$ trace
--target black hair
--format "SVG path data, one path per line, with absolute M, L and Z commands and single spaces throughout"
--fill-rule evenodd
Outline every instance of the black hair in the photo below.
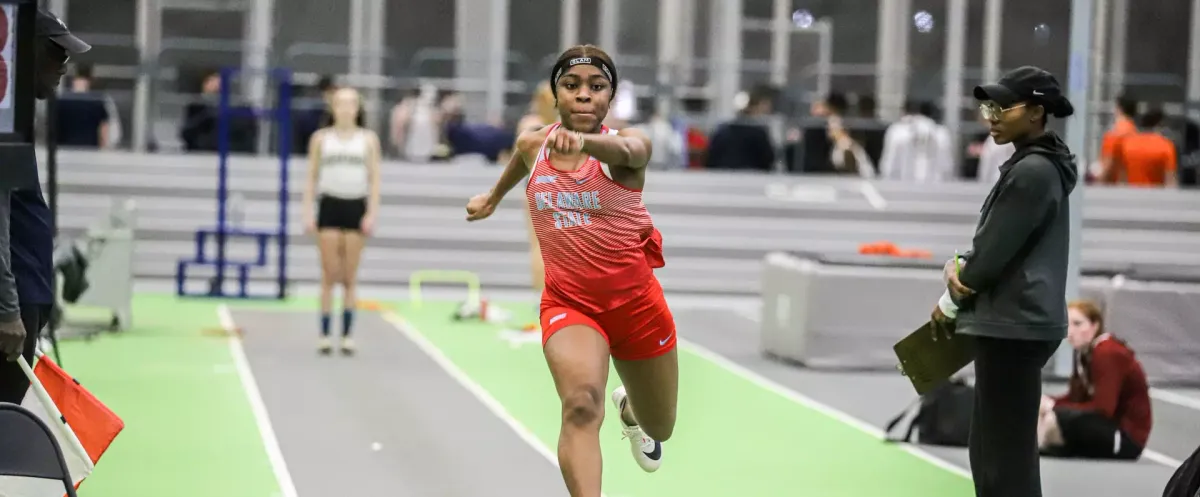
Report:
M 334 118 L 331 109 L 323 109 L 320 119 L 321 127 L 329 127 L 334 125 Z M 361 104 L 355 118 L 355 123 L 357 127 L 366 128 L 365 115 L 365 109 Z
M 752 107 L 765 102 L 774 104 L 778 98 L 780 91 L 772 85 L 766 84 L 757 84 L 748 93 L 749 98 L 747 107 Z
M 1139 103 L 1131 94 L 1122 92 L 1116 99 L 1116 106 L 1125 116 L 1133 117 L 1137 116 Z
M 905 101 L 904 106 L 904 112 L 907 114 L 920 114 L 920 108 L 923 103 L 919 101 L 910 99 Z
M 1074 112 L 1073 104 L 1064 96 L 1060 94 L 1055 94 L 1044 97 L 1035 98 L 1031 103 L 1041 106 L 1044 110 L 1043 120 L 1050 116 L 1061 119 L 1072 116 Z
M 334 78 L 330 75 L 322 75 L 318 81 L 317 87 L 321 92 L 325 92 L 337 88 L 334 82 Z
M 80 63 L 75 65 L 74 70 L 74 77 L 80 79 L 85 79 L 89 80 L 93 79 L 94 69 L 93 65 L 90 63 Z
M 1153 107 L 1142 115 L 1139 120 L 1140 127 L 1149 128 L 1154 128 L 1159 126 L 1165 121 L 1165 113 L 1160 107 Z
M 904 107 L 906 114 L 913 114 L 920 115 L 931 118 L 934 118 L 936 113 L 936 108 L 933 102 L 913 100 L 907 100 Z
M 842 114 L 848 109 L 848 100 L 844 94 L 837 92 L 832 92 L 823 99 L 826 106 L 830 108 L 834 113 Z
M 551 79 L 551 88 L 557 98 L 556 78 L 561 76 L 560 72 L 565 73 L 568 68 L 568 64 L 574 59 L 583 58 L 593 58 L 599 61 L 601 67 L 606 67 L 605 72 L 609 73 L 612 93 L 610 98 L 615 98 L 618 81 L 616 67 L 611 58 L 605 51 L 594 45 L 586 44 L 571 47 L 565 50 L 557 59 L 552 70 Z

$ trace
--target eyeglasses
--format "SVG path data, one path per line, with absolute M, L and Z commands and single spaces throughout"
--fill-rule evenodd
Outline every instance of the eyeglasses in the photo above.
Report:
M 981 116 L 985 119 L 991 121 L 997 121 L 1001 119 L 1003 115 L 1009 111 L 1025 107 L 1027 105 L 1023 103 L 1006 108 L 1003 108 L 993 102 L 989 102 L 983 103 L 979 106 Z

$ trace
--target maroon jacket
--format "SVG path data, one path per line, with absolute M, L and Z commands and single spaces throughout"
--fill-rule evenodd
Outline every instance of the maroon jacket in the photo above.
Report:
M 1086 364 L 1086 378 L 1082 377 L 1078 364 L 1071 377 L 1067 394 L 1056 398 L 1056 407 L 1095 411 L 1116 422 L 1124 433 L 1140 446 L 1145 448 L 1152 426 L 1151 405 L 1147 380 L 1141 365 L 1130 348 L 1120 341 L 1112 338 L 1106 334 L 1097 341 Z

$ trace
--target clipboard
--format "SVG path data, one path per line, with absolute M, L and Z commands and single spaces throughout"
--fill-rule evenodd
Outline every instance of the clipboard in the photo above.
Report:
M 923 395 L 944 383 L 974 360 L 974 346 L 972 337 L 968 335 L 952 334 L 950 339 L 942 337 L 935 340 L 935 331 L 932 321 L 925 324 L 895 344 L 893 348 L 899 361 L 897 366 L 901 373 L 908 377 L 917 393 Z

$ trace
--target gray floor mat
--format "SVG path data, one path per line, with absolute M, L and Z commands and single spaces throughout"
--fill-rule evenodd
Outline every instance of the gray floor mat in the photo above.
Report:
M 891 417 L 905 408 L 916 396 L 903 376 L 871 373 L 817 372 L 765 359 L 759 351 L 758 324 L 745 316 L 722 309 L 676 308 L 674 313 L 681 337 L 721 355 L 770 380 L 881 429 Z M 1145 460 L 1134 463 L 1117 463 L 1047 459 L 1042 462 L 1043 483 L 1046 497 L 1075 497 L 1081 495 L 1122 497 L 1160 495 L 1174 469 Z M 1187 428 L 1164 416 L 1174 416 L 1156 403 L 1156 421 L 1160 424 L 1150 445 L 1156 449 L 1160 440 L 1200 435 L 1200 426 L 1193 422 Z M 964 469 L 969 467 L 965 449 L 929 447 L 927 452 Z M 1167 455 L 1183 460 L 1194 448 L 1193 444 L 1187 451 Z M 1181 441 L 1179 450 L 1188 444 Z
M 551 496 L 566 494 L 558 469 L 544 459 L 414 345 L 375 313 L 359 313 L 354 332 L 364 346 L 355 357 L 319 357 L 315 351 L 317 317 L 311 312 L 295 313 L 234 311 L 234 319 L 245 332 L 244 347 L 290 471 L 300 496 L 379 495 L 447 497 L 492 497 L 500 495 Z

